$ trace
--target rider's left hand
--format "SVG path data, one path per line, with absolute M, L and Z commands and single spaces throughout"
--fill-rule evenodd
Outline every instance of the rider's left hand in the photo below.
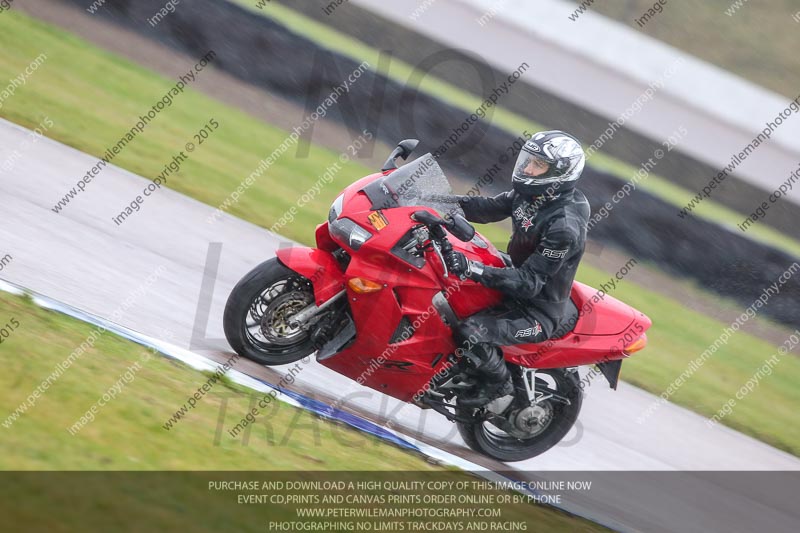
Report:
M 455 251 L 452 251 L 446 258 L 447 267 L 449 271 L 456 275 L 461 276 L 467 275 L 469 273 L 470 267 L 469 261 L 463 253 Z
M 477 261 L 470 261 L 463 253 L 454 251 L 447 256 L 446 261 L 449 271 L 463 278 L 470 278 L 474 280 L 477 280 L 483 271 L 483 264 Z

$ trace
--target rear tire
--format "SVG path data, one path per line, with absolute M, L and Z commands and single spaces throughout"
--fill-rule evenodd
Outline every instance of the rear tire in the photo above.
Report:
M 223 317 L 223 325 L 226 338 L 233 349 L 240 355 L 261 364 L 271 366 L 289 364 L 312 354 L 316 349 L 309 332 L 288 326 L 289 318 L 307 306 L 314 303 L 313 289 L 309 280 L 284 266 L 276 257 L 257 266 L 239 281 L 228 298 Z
M 570 400 L 569 406 L 551 399 L 538 402 L 550 410 L 549 422 L 534 437 L 523 439 L 514 437 L 483 420 L 476 420 L 470 423 L 456 422 L 459 433 L 469 447 L 478 452 L 502 461 L 511 462 L 524 460 L 540 455 L 560 442 L 576 422 L 582 405 L 582 394 L 577 373 L 563 369 L 549 369 L 537 371 L 537 381 L 544 376 L 549 376 L 548 384 L 556 387 L 556 392 Z M 461 412 L 462 416 L 470 414 Z

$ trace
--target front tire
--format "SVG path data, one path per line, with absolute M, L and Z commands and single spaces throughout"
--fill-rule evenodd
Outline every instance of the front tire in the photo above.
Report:
M 239 281 L 228 298 L 223 317 L 223 325 L 226 338 L 237 354 L 264 365 L 273 366 L 289 364 L 308 356 L 314 352 L 316 348 L 309 332 L 289 325 L 289 318 L 314 302 L 313 287 L 308 279 L 287 268 L 275 257 L 257 266 Z
M 537 390 L 553 392 L 568 399 L 570 403 L 566 404 L 556 400 L 542 400 L 537 405 L 537 411 L 545 413 L 546 424 L 534 427 L 530 437 L 522 438 L 507 433 L 488 421 L 477 419 L 470 423 L 456 422 L 459 433 L 465 442 L 471 449 L 499 460 L 507 462 L 521 461 L 540 455 L 560 442 L 576 422 L 582 405 L 582 392 L 579 386 L 579 378 L 576 372 L 560 369 L 547 369 L 536 372 Z

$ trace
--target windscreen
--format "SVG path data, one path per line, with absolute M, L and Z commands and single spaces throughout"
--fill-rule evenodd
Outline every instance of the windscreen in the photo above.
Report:
M 371 201 L 373 210 L 397 207 L 418 206 L 425 206 L 435 209 L 441 216 L 447 213 L 465 215 L 457 202 L 453 197 L 453 193 L 447 178 L 433 156 L 428 153 L 403 166 L 389 175 L 370 184 L 363 189 Z

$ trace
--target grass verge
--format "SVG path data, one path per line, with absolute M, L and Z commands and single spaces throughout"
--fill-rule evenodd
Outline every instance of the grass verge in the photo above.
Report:
M 795 0 L 773 0 L 769 2 L 760 2 L 728 0 L 707 0 L 696 5 L 681 3 L 665 6 L 654 21 L 641 28 L 635 21 L 653 7 L 652 0 L 629 0 L 625 2 L 599 2 L 592 5 L 591 9 L 630 27 L 754 82 L 791 98 L 796 98 L 800 84 L 800 71 L 796 52 L 797 32 L 800 27 L 800 7 Z
M 133 470 L 238 471 L 286 471 L 292 480 L 295 472 L 346 471 L 359 474 L 362 481 L 371 479 L 370 471 L 395 471 L 420 477 L 448 475 L 471 481 L 471 476 L 433 465 L 424 458 L 343 425 L 325 421 L 301 409 L 276 401 L 248 437 L 234 439 L 221 430 L 216 440 L 214 429 L 222 419 L 226 427 L 246 413 L 253 398 L 262 395 L 226 380 L 215 385 L 177 425 L 167 432 L 161 424 L 206 381 L 208 376 L 181 363 L 151 353 L 146 348 L 106 332 L 36 399 L 35 404 L 9 427 L 0 427 L 0 471 L 67 470 L 118 472 L 115 476 L 68 474 L 14 475 L 17 483 L 3 485 L 2 521 L 33 531 L 84 531 L 93 523 L 93 530 L 154 531 L 263 531 L 265 519 L 292 520 L 281 506 L 236 506 L 236 496 L 208 491 L 208 480 L 253 480 L 253 474 L 166 475 L 121 475 L 119 471 Z M 0 323 L 18 323 L 0 345 L 0 360 L 6 370 L 0 377 L 0 412 L 10 413 L 94 331 L 94 326 L 39 307 L 26 297 L 0 293 Z M 547 525 L 555 531 L 607 531 L 601 527 L 550 508 L 526 504 L 505 508 L 503 519 Z M 95 419 L 73 435 L 66 429 L 111 389 L 130 368 L 138 364 L 142 367 L 115 395 L 96 411 Z
M 220 381 L 169 431 L 162 426 L 208 378 L 183 363 L 155 355 L 146 348 L 109 333 L 103 333 L 86 353 L 78 357 L 10 427 L 0 426 L 0 470 L 377 470 L 435 470 L 422 458 L 350 428 L 330 423 L 290 405 L 274 401 L 249 435 L 242 434 L 234 438 L 227 433 L 248 411 L 251 400 L 263 395 L 228 381 Z M 6 370 L 0 378 L 0 386 L 6 392 L 0 400 L 3 421 L 63 362 L 93 332 L 95 326 L 37 307 L 30 299 L 0 292 L 0 322 L 5 324 L 13 318 L 20 324 L 0 346 L 0 357 Z M 95 419 L 72 434 L 68 429 L 136 364 L 140 369 L 131 371 L 118 389 L 116 397 L 96 409 Z
M 648 347 L 623 363 L 622 379 L 657 395 L 663 394 L 682 373 L 687 372 L 691 376 L 667 399 L 711 419 L 720 410 L 779 348 L 747 333 L 737 332 L 696 370 L 692 364 L 705 350 L 710 348 L 730 325 L 687 309 L 678 302 L 647 288 L 623 279 L 610 294 L 645 313 L 653 320 L 654 325 L 648 332 Z M 742 401 L 738 401 L 733 413 L 725 417 L 722 423 L 800 457 L 800 429 L 792 421 L 800 404 L 800 391 L 795 384 L 800 377 L 800 347 L 795 347 L 794 352 L 783 356 L 772 374 L 764 379 L 758 387 Z M 579 267 L 577 279 L 593 287 L 610 284 L 611 275 L 584 262 Z M 479 228 L 497 247 L 505 247 L 508 234 L 496 226 L 484 225 Z M 656 423 L 656 419 L 644 418 L 651 423 Z M 793 332 L 784 328 L 788 337 Z
M 26 86 L 4 103 L 0 116 L 32 128 L 48 115 L 54 124 L 47 135 L 87 153 L 98 156 L 173 84 L 166 80 L 57 29 L 12 11 L 0 18 L 0 79 L 14 76 L 44 49 L 48 61 L 31 77 Z M 219 205 L 278 143 L 283 141 L 288 133 L 256 120 L 189 89 L 116 158 L 117 165 L 151 179 L 158 175 L 163 165 L 213 115 L 221 127 L 168 184 L 171 188 L 213 206 Z M 667 297 L 625 281 L 614 294 L 655 319 L 648 349 L 626 362 L 624 378 L 658 395 L 721 334 L 726 325 L 688 310 Z M 778 372 L 767 379 L 724 422 L 729 425 L 790 452 L 800 455 L 800 432 L 793 413 L 800 405 L 800 393 L 794 384 L 800 381 L 800 366 L 796 358 L 785 358 Z M 670 399 L 709 417 L 739 389 L 777 348 L 750 335 L 738 333 Z M 309 159 L 296 159 L 290 152 L 278 159 L 232 208 L 231 213 L 263 227 L 270 227 L 316 182 L 323 169 L 336 162 L 339 155 L 312 144 Z M 287 237 L 306 243 L 313 241 L 311 228 L 326 216 L 330 203 L 340 189 L 371 170 L 350 162 L 294 216 L 295 221 L 280 230 Z M 609 275 L 584 265 L 578 279 L 595 286 L 608 280 Z M 487 236 L 504 247 L 506 238 L 501 228 L 484 226 Z M 102 174 L 86 188 L 102 187 Z M 56 191 L 52 200 L 55 204 L 61 191 Z
M 271 4 L 265 9 L 257 9 L 251 0 L 232 0 L 260 15 L 271 18 L 317 44 L 347 56 L 358 62 L 367 61 L 372 65 L 381 66 L 379 51 L 347 35 L 280 4 Z M 388 68 L 375 68 L 378 72 L 402 84 L 414 80 L 419 89 L 469 113 L 481 105 L 482 99 L 460 88 L 429 75 L 419 80 L 420 75 L 411 65 L 393 57 Z M 696 194 L 653 172 L 648 178 L 637 183 L 638 187 L 675 206 L 676 210 L 685 206 Z M 755 224 L 748 229 L 748 237 L 775 247 L 800 258 L 800 241 L 764 224 Z M 707 200 L 692 211 L 692 215 L 735 229 L 737 224 L 742 222 L 747 216 L 712 200 Z M 509 111 L 498 105 L 490 116 L 492 123 L 516 134 L 520 132 L 553 129 Z M 590 161 L 592 166 L 610 173 L 623 181 L 631 180 L 639 169 L 625 162 L 599 151 L 593 154 Z

